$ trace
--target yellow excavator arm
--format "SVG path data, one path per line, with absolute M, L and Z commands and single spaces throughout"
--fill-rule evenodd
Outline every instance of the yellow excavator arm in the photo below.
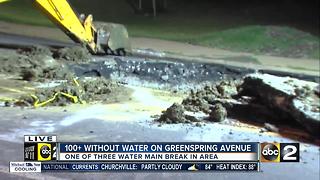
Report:
M 99 31 L 94 27 L 93 22 L 93 18 L 91 14 L 86 17 L 80 18 L 78 16 L 71 6 L 67 0 L 33 0 L 36 4 L 49 18 L 51 20 L 61 29 L 73 40 L 76 42 L 84 44 L 89 49 L 91 53 L 96 54 L 103 51 L 103 46 L 107 46 L 108 42 L 108 38 L 109 36 L 108 32 L 103 31 Z
M 79 16 L 73 9 L 68 1 L 69 0 L 33 0 L 36 6 L 44 12 L 48 17 L 52 21 L 74 41 L 78 43 L 85 45 L 92 54 L 106 54 L 121 55 L 126 55 L 126 53 L 131 51 L 131 47 L 128 35 L 127 29 L 123 25 L 119 24 L 98 22 L 93 25 L 93 16 L 91 15 L 86 16 L 82 15 Z M 11 0 L 0 0 L 0 3 L 7 2 Z

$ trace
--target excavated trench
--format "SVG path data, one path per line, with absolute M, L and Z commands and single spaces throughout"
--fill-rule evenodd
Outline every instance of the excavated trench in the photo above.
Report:
M 206 84 L 210 84 L 222 81 L 239 79 L 246 75 L 254 72 L 254 70 L 246 68 L 228 66 L 217 64 L 194 63 L 170 61 L 149 58 L 129 57 L 103 57 L 105 58 L 96 57 L 96 61 L 85 64 L 72 64 L 68 68 L 73 69 L 77 76 L 100 76 L 120 82 L 124 84 L 144 86 L 160 89 L 179 90 L 186 91 L 199 88 Z

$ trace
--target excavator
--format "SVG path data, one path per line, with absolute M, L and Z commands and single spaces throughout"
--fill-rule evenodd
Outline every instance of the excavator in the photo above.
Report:
M 99 22 L 93 22 L 93 16 L 91 15 L 86 16 L 82 14 L 78 15 L 71 5 L 67 0 L 32 0 L 36 6 L 46 14 L 51 21 L 55 24 L 67 35 L 75 42 L 84 45 L 88 49 L 90 53 L 97 55 L 103 55 L 108 54 L 114 55 L 125 56 L 127 52 L 131 52 L 131 49 L 127 30 L 123 25 L 119 24 Z M 44 106 L 52 102 L 59 96 L 64 96 L 69 99 L 74 103 L 86 103 L 80 99 L 82 98 L 66 92 L 56 92 L 52 97 L 47 100 L 40 102 L 39 98 L 35 95 L 30 95 L 34 100 L 34 107 L 39 107 Z M 8 101 L 19 102 L 19 100 L 11 99 L 5 99 L 6 103 Z M 80 86 L 76 79 L 73 79 L 75 86 Z M 0 0 L 0 4 L 8 1 L 10 0 Z
M 100 55 L 105 54 L 109 54 L 123 56 L 127 53 L 131 51 L 129 38 L 127 30 L 124 26 L 120 24 L 97 22 L 93 22 L 93 15 L 88 15 L 86 16 L 83 14 L 78 15 L 71 5 L 67 0 L 33 0 L 36 7 L 46 14 L 49 19 L 55 24 L 67 35 L 75 42 L 83 45 L 93 54 Z M 0 0 L 0 3 L 6 1 L 8 0 Z

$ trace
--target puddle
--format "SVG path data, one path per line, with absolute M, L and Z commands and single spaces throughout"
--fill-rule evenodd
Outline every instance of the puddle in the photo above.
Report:
M 94 105 L 76 112 L 74 114 L 63 119 L 60 123 L 61 126 L 69 126 L 75 123 L 88 119 L 99 119 L 109 121 L 129 121 L 133 122 L 137 121 L 150 120 L 152 115 L 157 114 L 169 107 L 175 101 L 180 98 L 173 98 L 169 101 L 162 100 L 163 96 L 167 96 L 163 93 L 160 98 L 160 95 L 154 95 L 153 90 L 151 89 L 132 86 L 127 86 L 134 91 L 132 95 L 132 101 L 125 102 L 123 103 L 99 105 Z
M 23 143 L 24 141 L 24 135 L 29 135 L 39 134 L 39 131 L 35 129 L 30 128 L 26 129 L 16 129 L 10 130 L 10 133 L 0 134 L 0 140 L 12 142 L 19 143 Z
M 94 105 L 90 107 L 83 110 L 81 110 L 77 112 L 73 115 L 67 117 L 63 119 L 60 123 L 61 126 L 69 126 L 73 124 L 81 121 L 86 119 L 95 118 L 104 114 L 105 114 L 105 106 L 101 105 Z
M 20 143 L 25 141 L 23 139 L 24 135 L 46 134 L 49 134 L 54 132 L 55 128 L 55 123 L 51 120 L 45 121 L 41 121 L 37 120 L 32 122 L 29 124 L 31 125 L 26 128 L 9 129 L 7 133 L 0 134 L 0 139 L 6 141 L 12 142 L 16 142 Z
M 133 86 L 129 86 L 130 88 L 134 90 L 132 97 L 137 101 L 143 106 L 152 106 L 157 107 L 163 109 L 167 108 L 172 105 L 173 102 L 163 100 L 158 97 L 157 97 L 153 94 L 151 89 L 144 88 Z
M 55 129 L 54 127 L 55 125 L 56 124 L 51 121 L 34 121 L 30 123 L 31 126 L 36 127 L 42 127 L 40 128 L 45 129 L 46 133 L 52 133 Z

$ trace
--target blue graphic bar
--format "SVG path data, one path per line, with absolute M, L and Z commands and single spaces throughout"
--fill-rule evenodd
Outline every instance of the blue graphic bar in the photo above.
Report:
M 67 143 L 59 143 L 60 153 L 94 152 L 102 152 L 125 153 L 144 152 L 146 153 L 151 152 L 149 153 L 160 152 L 193 152 L 197 153 L 204 152 L 214 152 L 233 153 L 237 152 L 238 153 L 242 153 L 240 152 L 246 153 L 250 152 L 257 153 L 258 149 L 259 143 L 255 142 L 222 142 L 224 143 L 218 142 L 214 142 L 192 143 L 193 142 L 187 143 L 171 143 L 173 142 L 167 143 L 71 143 Z

